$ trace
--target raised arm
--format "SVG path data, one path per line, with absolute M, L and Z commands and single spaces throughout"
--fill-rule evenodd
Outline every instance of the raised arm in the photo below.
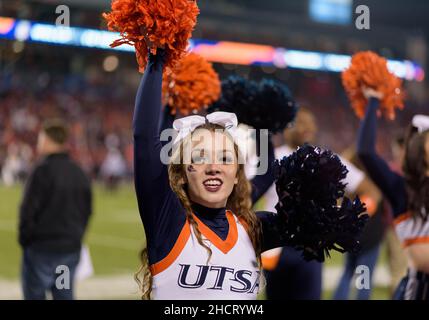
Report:
M 158 133 L 160 120 L 161 108 L 162 80 L 164 57 L 163 51 L 159 51 L 158 55 L 150 55 L 147 67 L 140 83 L 136 97 L 133 121 L 133 133 L 135 139 L 159 137 Z
M 170 111 L 171 110 L 169 106 L 165 106 L 160 120 L 160 126 L 159 124 L 160 130 L 160 134 L 165 130 L 172 130 L 173 128 L 173 123 L 175 119 L 175 115 L 172 115 Z M 172 141 L 170 140 L 166 141 L 161 141 L 161 142 L 163 146 Z
M 179 201 L 170 187 L 169 182 L 167 166 L 162 163 L 160 157 L 162 145 L 160 139 L 159 129 L 161 112 L 161 92 L 162 88 L 163 56 L 162 52 L 155 56 L 151 54 L 146 70 L 139 87 L 136 99 L 133 122 L 135 186 L 140 215 L 145 228 L 149 249 L 149 259 L 152 263 L 158 261 L 158 257 L 151 256 L 151 246 L 159 246 L 162 238 L 173 237 L 182 226 L 185 220 L 181 213 L 182 209 Z
M 358 155 L 372 180 L 388 199 L 392 206 L 393 211 L 396 216 L 403 213 L 407 210 L 407 196 L 404 179 L 392 170 L 384 160 L 376 153 L 376 149 L 377 111 L 379 104 L 379 100 L 375 98 L 371 98 L 368 105 L 365 117 L 360 126 L 358 136 L 358 144 L 357 149 Z

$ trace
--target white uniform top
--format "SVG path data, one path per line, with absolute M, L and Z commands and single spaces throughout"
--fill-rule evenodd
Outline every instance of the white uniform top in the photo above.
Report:
M 396 232 L 404 248 L 415 244 L 429 243 L 429 218 L 425 222 L 421 217 L 413 218 L 412 214 L 408 212 L 397 217 L 394 222 Z
M 222 240 L 202 222 L 195 216 L 202 238 L 212 251 L 212 256 L 208 262 L 208 251 L 198 243 L 191 225 L 186 222 L 171 252 L 161 261 L 150 267 L 153 278 L 153 284 L 152 291 L 154 299 L 167 300 L 197 300 L 202 299 L 207 300 L 256 299 L 259 288 L 260 274 L 254 249 L 245 227 L 232 212 L 227 211 L 226 215 L 229 223 L 229 231 L 226 239 Z
M 346 160 L 340 157 L 340 159 L 347 168 L 349 172 L 343 182 L 346 183 L 346 192 L 350 193 L 354 193 L 358 187 L 365 177 L 364 173 L 352 164 Z M 264 197 L 264 206 L 262 210 L 272 212 L 276 212 L 275 206 L 278 202 L 278 197 L 275 184 L 273 184 L 265 194 Z M 262 254 L 264 265 L 270 265 L 275 266 L 281 252 L 281 248 L 276 248 L 265 252 Z M 281 159 L 290 155 L 295 151 L 287 145 L 282 145 L 274 150 L 276 160 L 277 159 Z M 253 169 L 250 168 L 246 168 L 247 173 Z M 253 163 L 257 161 L 253 161 L 249 163 Z
M 107 155 L 102 164 L 101 169 L 101 174 L 106 177 L 113 176 L 117 177 L 121 177 L 125 175 L 127 171 L 127 167 L 126 162 L 120 151 L 117 149 L 111 149 L 107 154 Z

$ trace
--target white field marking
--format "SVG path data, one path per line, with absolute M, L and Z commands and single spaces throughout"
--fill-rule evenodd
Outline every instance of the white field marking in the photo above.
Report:
M 96 276 L 82 281 L 76 282 L 76 288 L 75 295 L 78 300 L 96 299 L 126 299 L 135 300 L 140 299 L 139 289 L 136 282 L 133 280 L 133 273 L 115 276 Z M 0 300 L 11 300 L 22 299 L 22 293 L 19 281 L 2 280 L 0 277 Z
M 2 280 L 0 277 L 0 300 L 14 300 L 21 299 L 22 296 L 20 284 L 18 281 Z
M 332 266 L 323 268 L 323 290 L 335 290 L 337 286 L 343 271 L 344 270 L 344 266 Z M 387 266 L 383 265 L 377 265 L 375 271 L 373 278 L 373 286 L 377 286 L 386 287 L 390 286 L 391 276 Z M 352 287 L 354 284 L 353 279 L 351 285 Z
M 95 276 L 76 283 L 76 299 L 140 299 L 138 288 L 133 278 L 133 273 L 114 276 Z M 0 277 L 0 300 L 11 299 L 22 299 L 20 284 L 19 281 L 2 280 Z M 331 290 L 335 288 L 341 275 L 342 267 L 325 267 L 323 273 L 323 290 Z M 374 279 L 374 285 L 385 287 L 389 285 L 390 276 L 386 266 L 380 266 L 376 268 Z

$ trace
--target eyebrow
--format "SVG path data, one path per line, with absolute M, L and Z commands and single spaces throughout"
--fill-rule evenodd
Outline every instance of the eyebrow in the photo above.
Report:
M 218 150 L 217 153 L 232 153 L 233 155 L 234 151 L 232 150 L 222 149 L 224 150 Z M 207 152 L 208 154 L 208 150 L 206 149 L 194 149 L 193 148 L 192 153 L 197 152 L 201 153 L 202 152 Z
M 191 153 L 196 153 L 194 152 L 199 153 L 201 153 L 199 154 L 204 153 L 207 151 L 204 149 L 195 149 L 191 151 L 193 152 Z

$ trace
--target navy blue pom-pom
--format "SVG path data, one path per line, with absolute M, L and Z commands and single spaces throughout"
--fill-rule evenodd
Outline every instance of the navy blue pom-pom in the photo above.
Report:
M 211 106 L 209 107 L 208 111 L 209 113 L 219 111 L 232 112 L 236 114 L 239 122 L 245 123 L 240 120 L 246 118 L 245 114 L 245 110 L 249 109 L 249 106 L 255 105 L 255 98 L 258 88 L 258 86 L 256 82 L 237 76 L 229 76 L 226 80 L 222 81 L 222 94 L 220 99 Z
M 297 110 L 297 105 L 290 91 L 287 86 L 277 81 L 264 79 L 259 83 L 236 76 L 231 76 L 222 82 L 222 97 L 209 108 L 208 112 L 221 111 L 232 112 L 236 114 L 239 122 L 249 125 L 257 129 L 267 129 L 274 133 L 280 132 L 288 126 L 295 118 Z
M 259 84 L 256 99 L 257 112 L 256 116 L 252 117 L 249 116 L 249 122 L 252 122 L 251 126 L 257 129 L 268 129 L 273 133 L 277 133 L 283 131 L 288 125 L 294 121 L 298 108 L 297 104 L 294 99 L 288 87 L 284 84 L 278 81 L 270 79 L 263 79 Z
M 341 252 L 356 252 L 359 248 L 359 236 L 368 218 L 364 206 L 357 197 L 353 202 L 344 196 L 345 185 L 342 181 L 346 176 L 347 170 L 338 157 L 330 151 L 311 146 L 306 144 L 288 157 L 275 161 L 276 189 L 279 199 L 276 209 L 280 219 L 279 232 L 285 243 L 303 252 L 303 257 L 307 260 L 315 260 L 323 262 L 331 249 Z

